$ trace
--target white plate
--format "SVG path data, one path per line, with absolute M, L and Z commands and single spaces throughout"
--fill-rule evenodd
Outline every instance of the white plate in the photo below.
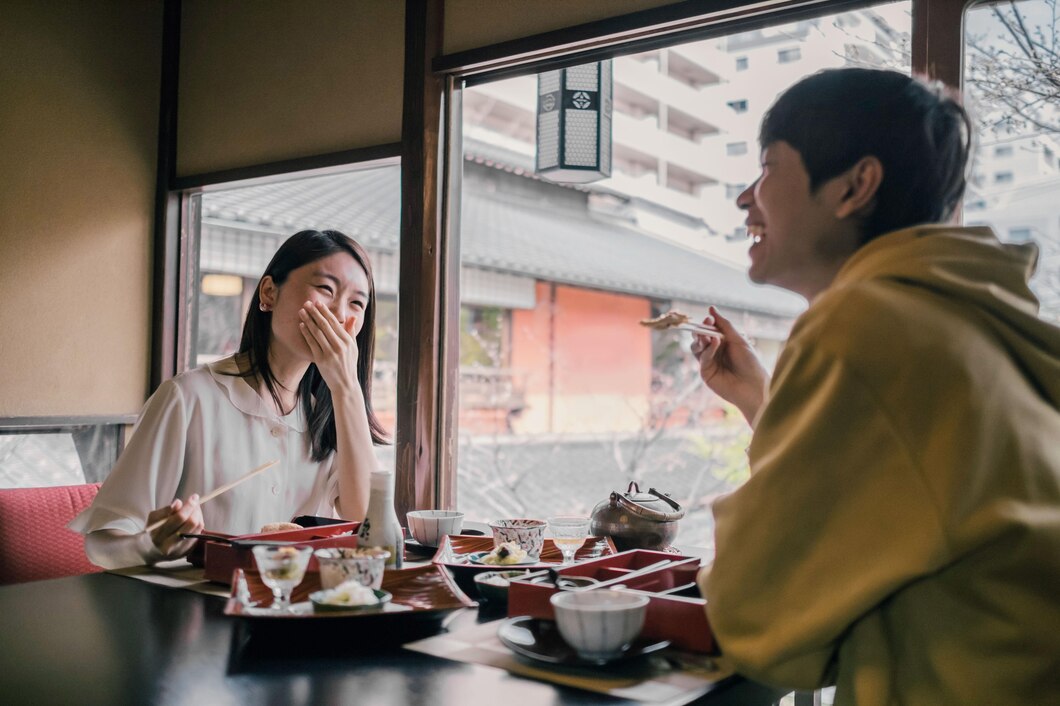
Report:
M 491 553 L 487 551 L 482 551 L 469 554 L 467 559 L 470 563 L 502 570 L 510 567 L 534 564 L 539 563 L 539 560 L 528 556 L 516 563 L 496 564 L 486 563 L 483 559 Z

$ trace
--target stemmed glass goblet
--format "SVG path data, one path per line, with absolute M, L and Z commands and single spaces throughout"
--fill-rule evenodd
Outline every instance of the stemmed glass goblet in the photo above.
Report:
M 566 515 L 548 518 L 548 522 L 552 535 L 553 541 L 560 550 L 563 557 L 563 563 L 573 563 L 577 551 L 584 543 L 589 531 L 589 518 L 578 516 Z
M 302 581 L 313 550 L 309 547 L 266 545 L 258 545 L 251 548 L 262 580 L 272 591 L 274 596 L 272 608 L 278 610 L 285 611 L 290 609 L 290 597 L 294 588 Z

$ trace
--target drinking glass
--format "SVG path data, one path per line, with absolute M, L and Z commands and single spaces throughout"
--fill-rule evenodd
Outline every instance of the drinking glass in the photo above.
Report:
M 547 519 L 552 534 L 553 541 L 562 553 L 564 563 L 573 563 L 576 552 L 584 543 L 589 531 L 589 519 L 581 516 L 558 516 Z
M 258 545 L 251 548 L 263 582 L 272 590 L 274 597 L 272 608 L 279 610 L 289 610 L 291 592 L 302 581 L 313 550 L 309 547 L 278 546 L 272 545 Z

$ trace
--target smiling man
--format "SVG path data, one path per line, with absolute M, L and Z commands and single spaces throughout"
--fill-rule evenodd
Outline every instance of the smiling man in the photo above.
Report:
M 809 689 L 836 683 L 838 704 L 1060 704 L 1060 330 L 1038 318 L 1038 303 L 1027 285 L 1038 255 L 1033 245 L 1002 245 L 989 229 L 941 225 L 951 219 L 963 194 L 969 149 L 970 122 L 959 104 L 929 85 L 895 72 L 841 68 L 812 75 L 782 94 L 762 122 L 762 175 L 736 201 L 747 213 L 752 279 L 804 295 L 811 305 L 796 323 L 771 379 L 733 324 L 713 310 L 707 322 L 718 326 L 724 338 L 698 337 L 693 346 L 705 384 L 740 408 L 755 429 L 749 453 L 752 477 L 743 487 L 715 503 L 717 558 L 700 578 L 711 623 L 723 653 L 741 673 L 781 686 Z

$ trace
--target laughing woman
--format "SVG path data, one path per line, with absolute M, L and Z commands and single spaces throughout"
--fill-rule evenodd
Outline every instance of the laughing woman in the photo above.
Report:
M 368 506 L 369 474 L 377 468 L 373 445 L 387 443 L 386 434 L 372 410 L 371 396 L 376 298 L 370 262 L 362 246 L 340 232 L 306 230 L 293 235 L 279 248 L 260 280 L 246 316 L 238 354 L 189 371 L 163 383 L 145 405 L 129 443 L 91 506 L 71 523 L 70 528 L 85 534 L 88 559 L 107 569 L 184 557 L 195 542 L 180 535 L 204 530 L 235 534 L 254 532 L 265 524 L 305 514 L 362 520 Z M 199 497 L 274 459 L 280 463 L 200 507 Z M 145 529 L 161 521 L 160 527 L 149 532 Z

